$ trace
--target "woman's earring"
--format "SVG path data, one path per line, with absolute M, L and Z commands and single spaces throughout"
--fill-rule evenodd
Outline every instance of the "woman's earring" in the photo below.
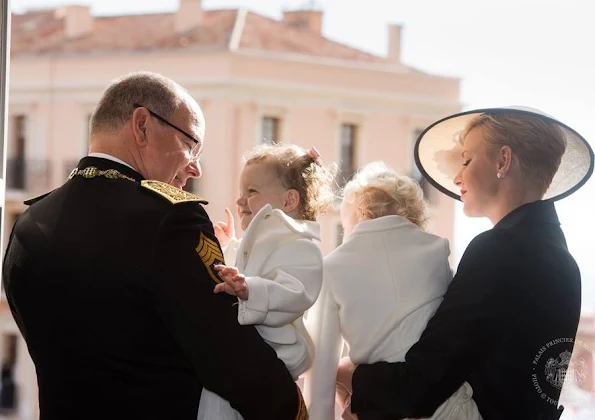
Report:
M 504 178 L 504 174 L 502 172 L 498 172 L 497 174 L 497 178 L 500 179 Z

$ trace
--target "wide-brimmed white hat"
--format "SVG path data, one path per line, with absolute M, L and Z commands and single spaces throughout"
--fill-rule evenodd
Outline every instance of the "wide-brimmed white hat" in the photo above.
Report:
M 558 200 L 568 196 L 580 188 L 589 178 L 593 172 L 594 162 L 594 156 L 593 151 L 585 139 L 573 129 L 552 117 L 538 110 L 524 107 L 503 107 L 471 110 L 451 115 L 435 122 L 429 126 L 421 133 L 416 142 L 414 152 L 415 162 L 420 171 L 429 182 L 441 192 L 453 198 L 460 200 L 460 188 L 455 185 L 453 180 L 464 162 L 462 156 L 462 142 L 461 133 L 471 120 L 481 114 L 520 114 L 536 116 L 548 122 L 552 122 L 558 125 L 566 137 L 567 146 L 558 169 L 543 199 Z

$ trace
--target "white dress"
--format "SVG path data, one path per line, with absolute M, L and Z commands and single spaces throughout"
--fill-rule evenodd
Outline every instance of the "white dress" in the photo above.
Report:
M 323 260 L 320 249 L 314 240 L 319 240 L 319 226 L 317 222 L 295 220 L 279 210 L 267 205 L 258 212 L 248 227 L 241 241 L 231 241 L 224 251 L 226 262 L 230 266 L 235 259 L 235 265 L 246 277 L 249 293 L 248 301 L 238 300 L 238 322 L 243 325 L 254 325 L 261 336 L 276 352 L 278 356 L 284 363 L 295 380 L 311 366 L 314 358 L 314 345 L 304 325 L 303 315 L 315 302 L 322 286 Z M 239 420 L 243 417 L 230 406 L 229 402 L 207 389 L 203 389 L 199 407 L 198 420 L 222 419 L 227 420 Z

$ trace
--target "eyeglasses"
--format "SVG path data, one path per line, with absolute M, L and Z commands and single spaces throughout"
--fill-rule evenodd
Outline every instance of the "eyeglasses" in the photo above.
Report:
M 202 152 L 201 146 L 201 142 L 184 130 L 178 127 L 164 118 L 158 114 L 152 111 L 145 106 L 137 103 L 133 103 L 134 109 L 142 107 L 146 109 L 151 115 L 163 123 L 183 134 L 195 143 L 190 151 L 190 155 L 192 160 L 198 160 Z

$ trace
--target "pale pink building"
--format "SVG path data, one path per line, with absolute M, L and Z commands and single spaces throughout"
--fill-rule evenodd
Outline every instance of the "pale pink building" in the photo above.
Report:
M 385 57 L 376 56 L 325 38 L 321 33 L 324 13 L 316 10 L 287 10 L 281 22 L 246 10 L 204 10 L 199 0 L 180 0 L 179 10 L 174 13 L 108 17 L 94 17 L 87 6 L 68 6 L 55 10 L 32 11 L 12 17 L 12 45 L 10 81 L 5 243 L 13 220 L 23 209 L 22 200 L 61 185 L 80 157 L 86 153 L 89 116 L 106 85 L 113 79 L 130 71 L 149 70 L 164 74 L 186 87 L 199 102 L 207 118 L 207 132 L 203 162 L 204 176 L 189 187 L 210 201 L 207 210 L 213 219 L 223 218 L 223 207 L 234 206 L 242 153 L 262 141 L 297 143 L 305 147 L 316 146 L 326 162 L 337 162 L 347 176 L 364 163 L 380 159 L 404 173 L 417 175 L 413 159 L 413 144 L 418 132 L 436 119 L 460 110 L 459 80 L 427 74 L 403 64 L 401 60 L 401 27 L 392 24 L 387 28 L 388 50 Z M 0 359 L 14 361 L 20 393 L 18 410 L 22 419 L 35 418 L 37 400 L 34 370 L 4 300 L 0 308 Z M 426 186 L 432 209 L 431 231 L 453 240 L 454 202 Z M 339 244 L 341 233 L 338 214 L 333 213 L 321 218 L 323 234 L 322 249 L 326 253 Z
M 560 400 L 565 407 L 565 411 L 562 420 L 566 419 L 570 420 L 576 418 L 581 419 L 594 418 L 595 410 L 595 314 L 589 314 L 581 316 L 577 335 L 574 341 L 574 347 L 571 359 L 567 365 L 563 366 L 565 368 L 565 379 L 563 391 Z

